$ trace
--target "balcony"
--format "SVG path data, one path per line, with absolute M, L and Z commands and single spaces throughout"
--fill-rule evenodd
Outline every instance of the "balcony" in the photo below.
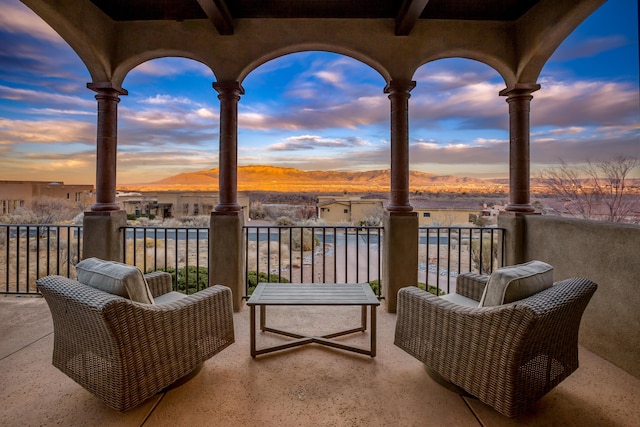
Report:
M 0 425 L 135 425 L 158 426 L 164 425 L 227 426 L 259 425 L 272 426 L 388 426 L 456 425 L 461 426 L 557 425 L 562 426 L 633 426 L 640 417 L 640 407 L 633 403 L 640 394 L 640 381 L 584 348 L 580 348 L 580 367 L 576 372 L 538 402 L 531 412 L 514 419 L 507 418 L 471 398 L 463 398 L 434 382 L 427 374 L 420 363 L 393 345 L 395 315 L 378 309 L 378 356 L 373 358 L 314 345 L 252 358 L 249 354 L 249 310 L 245 307 L 234 315 L 236 343 L 206 362 L 202 371 L 186 384 L 156 396 L 130 411 L 121 414 L 112 410 L 51 365 L 53 330 L 48 308 L 43 298 L 7 296 L 0 299 L 0 321 L 2 325 L 0 345 L 0 398 L 3 403 L 0 413 Z M 299 324 L 312 329 L 318 325 L 330 329 L 345 322 L 358 321 L 359 310 L 355 308 L 305 308 L 270 309 L 274 324 Z M 345 338 L 351 343 L 366 342 L 368 333 Z M 258 335 L 259 344 L 265 344 L 272 337 Z
M 139 407 L 121 415 L 111 410 L 51 365 L 53 331 L 49 311 L 44 300 L 33 296 L 11 295 L 0 298 L 0 370 L 2 377 L 0 392 L 3 403 L 0 424 L 13 424 L 17 420 L 26 425 L 94 425 L 99 424 L 138 425 L 251 425 L 259 422 L 266 425 L 517 425 L 581 425 L 632 426 L 640 419 L 640 409 L 633 401 L 640 393 L 637 346 L 638 294 L 634 288 L 638 276 L 637 245 L 640 235 L 638 227 L 538 216 L 502 218 L 502 227 L 506 236 L 503 250 L 507 265 L 518 251 L 524 259 L 543 259 L 555 265 L 557 279 L 583 274 L 600 285 L 583 318 L 580 334 L 580 369 L 539 401 L 532 411 L 515 419 L 508 419 L 474 399 L 461 397 L 431 380 L 419 362 L 393 345 L 395 315 L 384 310 L 385 303 L 378 310 L 378 354 L 374 359 L 315 345 L 252 358 L 249 354 L 249 311 L 244 304 L 234 315 L 236 343 L 205 363 L 204 369 L 190 382 L 153 398 Z M 312 333 L 318 327 L 331 331 L 344 324 L 358 321 L 358 310 L 301 307 L 269 310 L 275 326 L 299 325 Z M 19 263 L 21 268 L 33 261 L 39 245 L 25 243 Z M 343 338 L 352 343 L 364 345 L 369 336 L 365 333 Z M 68 252 L 51 258 L 60 259 L 61 274 L 66 275 L 69 256 Z M 55 232 L 55 240 L 65 242 L 75 231 Z M 278 338 L 261 334 L 258 342 L 261 347 Z M 43 247 L 65 247 L 64 243 L 44 243 Z M 283 268 L 277 262 L 259 269 Z M 19 267 L 8 263 L 12 278 Z M 72 248 L 80 254 L 82 248 L 67 243 Z M 449 265 L 445 259 L 440 266 L 444 268 Z M 155 247 L 144 252 L 157 252 Z

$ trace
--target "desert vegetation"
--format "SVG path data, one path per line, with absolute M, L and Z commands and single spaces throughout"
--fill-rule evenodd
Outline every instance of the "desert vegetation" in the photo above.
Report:
M 540 172 L 539 178 L 549 190 L 551 196 L 561 205 L 561 209 L 570 215 L 587 219 L 620 222 L 637 223 L 640 210 L 640 195 L 629 177 L 633 170 L 640 166 L 640 158 L 634 156 L 616 155 L 610 159 L 597 162 L 586 161 L 582 164 L 570 164 L 561 160 L 559 165 L 548 168 Z
M 79 219 L 84 211 L 87 207 L 80 203 L 58 198 L 43 197 L 33 199 L 30 205 L 19 208 L 10 213 L 0 215 L 0 224 L 61 224 L 78 223 Z

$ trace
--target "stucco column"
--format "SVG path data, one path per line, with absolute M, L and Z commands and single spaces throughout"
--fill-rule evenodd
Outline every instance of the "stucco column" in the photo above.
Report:
M 389 94 L 391 109 L 391 160 L 390 201 L 384 216 L 384 238 L 383 247 L 382 286 L 387 311 L 393 313 L 397 311 L 397 293 L 400 288 L 417 285 L 418 269 L 418 218 L 409 202 L 409 136 L 408 101 L 410 97 L 410 92 L 415 86 L 415 82 L 407 80 L 392 80 L 385 89 L 385 93 Z
M 244 94 L 244 90 L 239 82 L 232 81 L 214 82 L 213 87 L 219 94 L 218 97 L 220 101 L 220 124 L 219 147 L 219 202 L 215 208 L 216 212 L 233 212 L 240 211 L 241 207 L 237 202 L 237 149 L 238 117 L 238 103 L 240 99 L 240 95 Z
M 117 134 L 117 124 L 118 120 L 117 107 L 120 95 L 127 95 L 127 91 L 108 82 L 87 83 L 88 88 L 96 92 L 97 108 L 96 180 L 96 202 L 89 211 L 85 212 L 83 222 L 83 258 L 96 257 L 107 260 L 123 261 L 121 234 L 121 227 L 126 226 L 126 213 L 119 209 L 116 199 Z
M 244 91 L 240 84 L 234 81 L 215 82 L 212 87 L 217 91 L 220 103 L 219 188 L 219 201 L 211 215 L 210 222 L 209 247 L 210 251 L 209 264 L 209 273 L 210 285 L 219 284 L 230 287 L 233 295 L 233 305 L 235 312 L 241 309 L 245 290 L 244 275 L 245 255 L 243 241 L 243 235 L 244 217 L 241 206 L 237 203 L 237 159 L 238 103 Z
M 535 211 L 530 202 L 530 103 L 533 97 L 531 93 L 541 88 L 539 84 L 517 84 L 513 87 L 507 88 L 500 92 L 500 96 L 506 96 L 509 107 L 510 154 L 509 158 L 510 168 L 509 174 L 510 180 L 510 196 L 506 211 L 527 213 Z
M 415 81 L 403 80 L 393 80 L 385 87 L 384 92 L 389 94 L 391 113 L 390 121 L 391 125 L 391 157 L 390 202 L 387 208 L 389 212 L 409 212 L 413 210 L 409 202 L 409 134 L 408 101 L 410 97 L 410 92 L 416 85 Z

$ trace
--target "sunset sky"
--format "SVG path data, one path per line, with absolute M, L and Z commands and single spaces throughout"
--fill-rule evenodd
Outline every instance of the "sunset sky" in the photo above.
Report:
M 239 165 L 264 165 L 294 167 L 305 170 L 365 170 L 389 168 L 389 101 L 383 91 L 385 82 L 377 72 L 352 58 L 323 52 L 308 52 L 284 56 L 258 67 L 242 83 L 246 93 L 239 103 Z M 69 46 L 33 12 L 17 0 L 0 0 L 0 180 L 64 181 L 69 184 L 95 184 L 96 100 L 85 84 L 91 80 L 86 68 Z M 616 154 L 640 155 L 640 114 L 637 0 L 609 0 L 567 38 L 544 68 L 539 79 L 542 89 L 533 95 L 531 119 L 531 147 L 532 171 L 563 161 L 606 160 Z M 210 69 L 194 61 L 169 57 L 141 64 L 127 76 L 122 86 L 130 92 L 119 103 L 118 184 L 146 183 L 176 174 L 218 167 L 218 98 L 211 85 L 215 78 Z M 506 86 L 497 72 L 480 63 L 458 58 L 424 64 L 413 78 L 417 83 L 410 100 L 410 168 L 429 173 L 491 178 L 508 176 L 508 104 L 497 93 Z

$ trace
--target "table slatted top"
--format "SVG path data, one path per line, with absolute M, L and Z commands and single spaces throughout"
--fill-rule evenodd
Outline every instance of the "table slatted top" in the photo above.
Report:
M 255 305 L 359 305 L 366 306 L 381 305 L 368 283 L 330 284 L 288 283 L 259 283 L 247 303 L 248 306 Z

